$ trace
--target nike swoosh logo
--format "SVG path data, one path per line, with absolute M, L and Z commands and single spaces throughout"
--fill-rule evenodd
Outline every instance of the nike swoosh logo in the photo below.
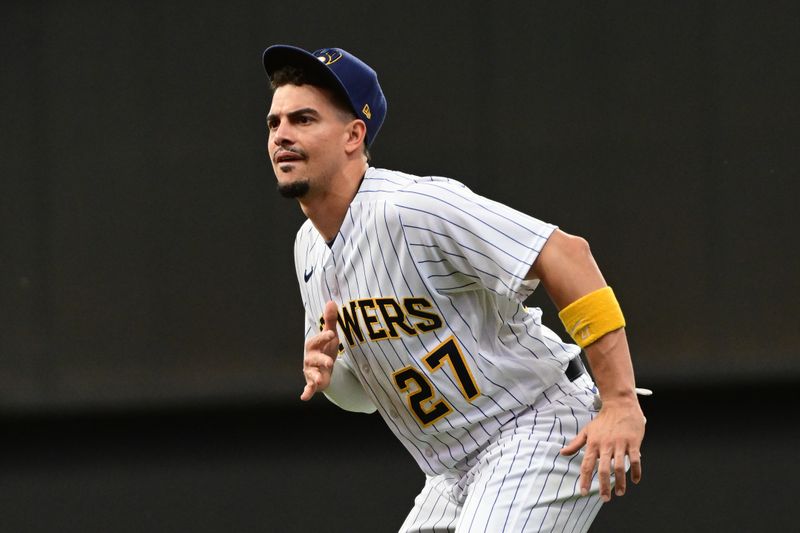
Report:
M 307 282 L 309 282 L 308 281 L 312 275 L 314 270 L 314 267 L 312 267 L 310 271 L 306 272 L 305 270 L 304 273 L 304 281 Z

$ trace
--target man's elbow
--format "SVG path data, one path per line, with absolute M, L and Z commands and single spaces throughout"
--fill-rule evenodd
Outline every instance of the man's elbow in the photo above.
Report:
M 548 240 L 531 269 L 527 277 L 529 279 L 535 278 L 544 281 L 552 276 L 564 271 L 568 266 L 583 264 L 593 261 L 590 245 L 587 240 L 579 236 L 569 234 L 557 229 Z
M 572 263 L 578 263 L 588 261 L 593 261 L 590 245 L 586 239 L 582 237 L 561 232 L 565 237 L 562 252 L 565 256 L 565 260 L 566 260 Z

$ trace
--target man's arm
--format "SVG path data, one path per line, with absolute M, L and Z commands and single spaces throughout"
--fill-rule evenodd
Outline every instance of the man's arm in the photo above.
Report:
M 590 423 L 562 450 L 562 455 L 576 454 L 585 444 L 586 452 L 581 466 L 580 487 L 583 494 L 588 493 L 594 468 L 597 463 L 601 496 L 606 502 L 611 498 L 610 485 L 611 462 L 613 458 L 617 495 L 623 495 L 626 489 L 625 458 L 630 460 L 632 481 L 637 484 L 641 477 L 640 447 L 644 436 L 644 419 L 635 391 L 634 373 L 624 328 L 620 328 L 606 334 L 584 348 L 602 399 L 602 407 L 597 417 Z M 607 286 L 585 240 L 556 230 L 551 236 L 528 273 L 527 279 L 539 279 L 559 311 L 581 297 Z

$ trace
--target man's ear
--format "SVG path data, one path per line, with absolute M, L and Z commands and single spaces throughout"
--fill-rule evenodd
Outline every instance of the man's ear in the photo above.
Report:
M 366 125 L 362 119 L 355 119 L 348 124 L 347 133 L 348 136 L 346 144 L 346 150 L 349 154 L 358 150 L 362 150 L 361 146 L 366 143 Z

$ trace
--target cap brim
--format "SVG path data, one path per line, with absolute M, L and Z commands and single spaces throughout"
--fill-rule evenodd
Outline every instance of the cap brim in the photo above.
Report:
M 341 95 L 345 97 L 345 102 L 350 102 L 349 97 L 345 88 L 341 81 L 332 70 L 327 67 L 315 56 L 311 53 L 301 48 L 288 45 L 273 45 L 266 49 L 263 54 L 263 64 L 269 78 L 272 79 L 274 73 L 281 68 L 287 66 L 291 66 L 300 67 L 306 70 L 310 70 L 319 75 L 324 79 L 330 82 L 330 87 L 336 89 Z
M 265 69 L 270 79 L 275 71 L 285 66 L 307 66 L 315 63 L 321 63 L 312 54 L 303 49 L 288 45 L 274 45 L 266 49 L 263 54 L 263 61 Z

